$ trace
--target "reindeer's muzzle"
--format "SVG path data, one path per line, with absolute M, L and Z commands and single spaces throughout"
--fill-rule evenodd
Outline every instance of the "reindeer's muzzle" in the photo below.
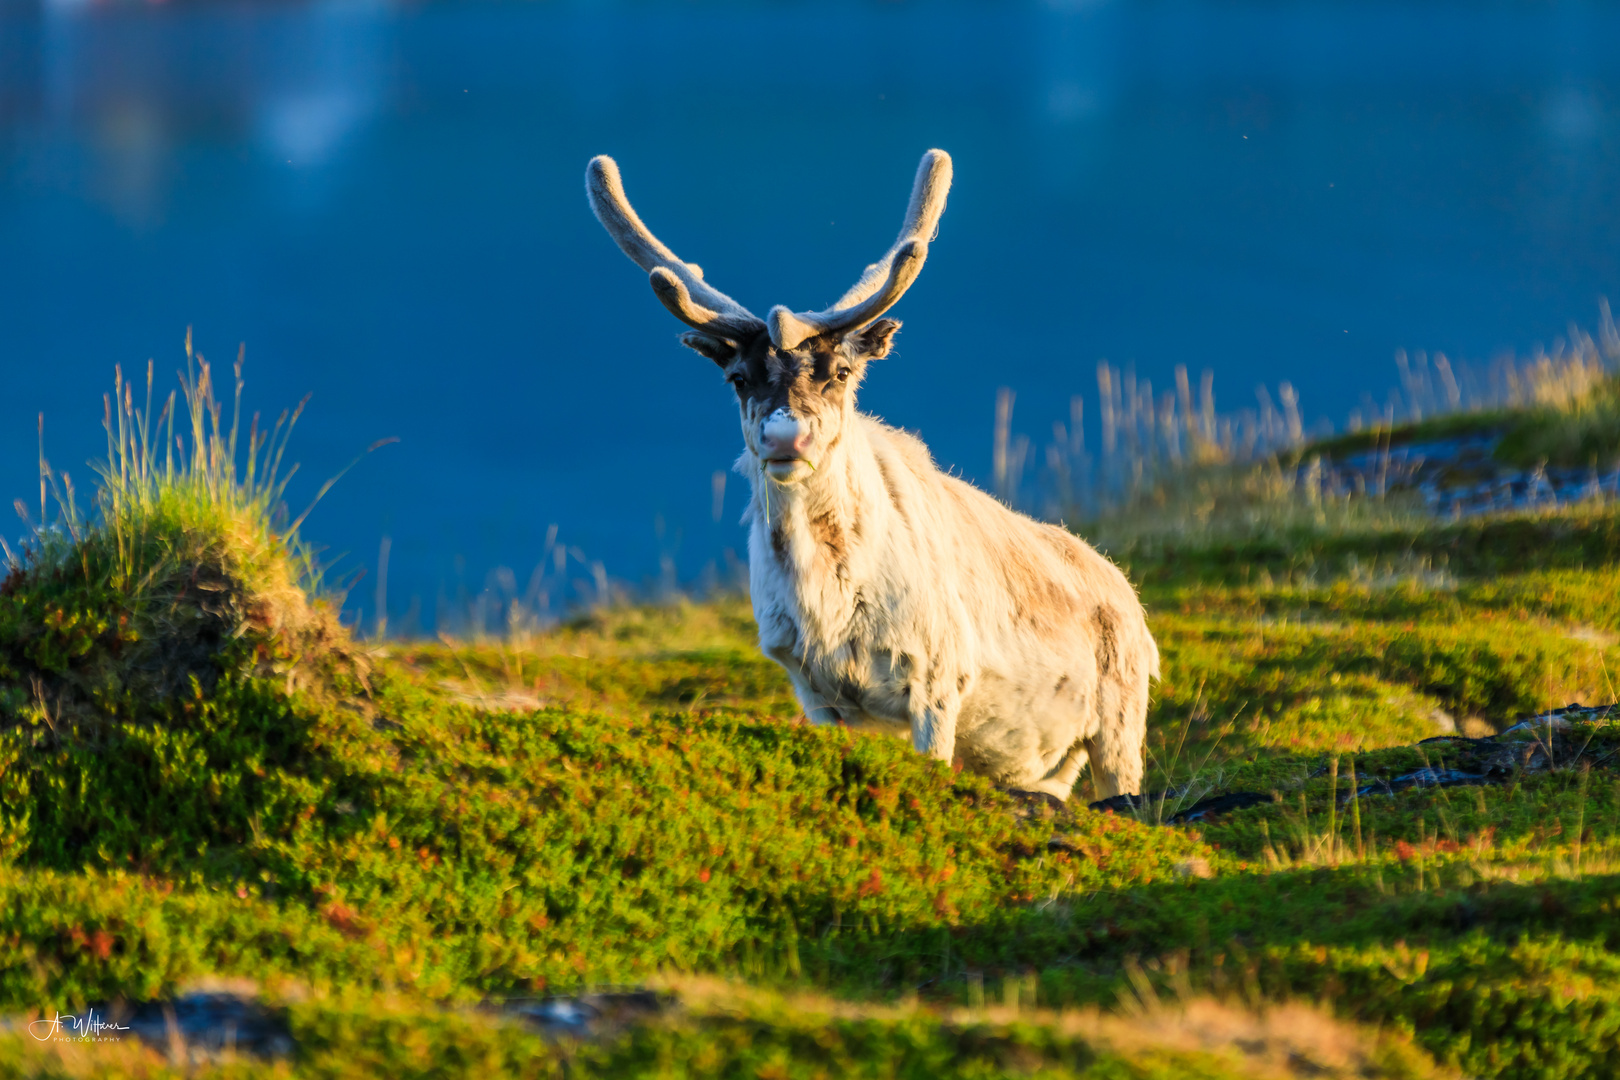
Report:
M 762 462 L 768 474 L 777 481 L 784 482 L 801 479 L 813 471 L 812 450 L 813 439 L 806 425 L 789 410 L 778 408 L 766 418 L 761 427 L 760 442 Z

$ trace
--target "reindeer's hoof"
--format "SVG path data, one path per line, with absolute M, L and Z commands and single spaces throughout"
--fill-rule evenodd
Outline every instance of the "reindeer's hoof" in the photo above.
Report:
M 1135 794 L 1121 794 L 1089 803 L 1088 808 L 1095 811 L 1121 813 L 1138 809 L 1145 803 L 1143 797 Z

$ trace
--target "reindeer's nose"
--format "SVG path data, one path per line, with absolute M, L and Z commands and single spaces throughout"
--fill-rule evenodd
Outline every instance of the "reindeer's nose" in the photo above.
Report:
M 767 460 L 783 460 L 803 458 L 812 441 L 808 428 L 787 409 L 777 409 L 764 421 L 761 431 L 761 446 L 763 457 Z

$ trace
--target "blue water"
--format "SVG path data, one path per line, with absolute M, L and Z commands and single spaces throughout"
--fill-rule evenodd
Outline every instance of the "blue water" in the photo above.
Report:
M 1481 359 L 1550 340 L 1620 289 L 1620 10 L 1579 4 L 1390 3 L 774 4 L 0 3 L 0 495 L 35 498 L 35 415 L 45 411 L 48 454 L 85 479 L 114 363 L 173 376 L 186 326 L 221 367 L 246 342 L 249 406 L 271 412 L 314 392 L 294 442 L 296 505 L 375 438 L 400 436 L 345 477 L 305 527 L 348 572 L 375 568 L 381 536 L 392 537 L 388 604 L 397 627 L 417 597 L 416 624 L 429 627 L 508 566 L 521 592 L 555 527 L 576 585 L 551 603 L 587 596 L 591 561 L 631 584 L 670 574 L 688 583 L 741 547 L 742 485 L 733 478 L 714 521 L 712 480 L 740 448 L 732 399 L 711 364 L 673 343 L 677 327 L 587 212 L 580 177 L 592 153 L 616 155 L 637 208 L 663 239 L 756 313 L 779 301 L 803 309 L 833 299 L 893 238 L 917 156 L 932 145 L 954 154 L 957 182 L 926 271 L 900 306 L 900 350 L 870 375 L 863 405 L 924 435 L 943 464 L 987 478 L 996 388 L 1018 391 L 1015 427 L 1040 440 L 1077 391 L 1094 401 L 1096 361 L 1130 362 L 1164 388 L 1176 363 L 1213 368 L 1222 409 L 1251 403 L 1254 384 L 1292 380 L 1308 415 L 1341 424 L 1361 392 L 1392 385 L 1396 347 Z M 373 572 L 351 595 L 350 610 L 374 616 Z

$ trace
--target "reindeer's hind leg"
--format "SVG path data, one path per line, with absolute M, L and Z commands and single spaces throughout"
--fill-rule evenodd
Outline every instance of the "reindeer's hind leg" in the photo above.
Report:
M 1150 680 L 1158 674 L 1158 653 L 1145 625 L 1139 625 L 1122 641 L 1116 614 L 1106 607 L 1098 611 L 1098 676 L 1096 704 L 1098 726 L 1096 734 L 1085 742 L 1091 760 L 1094 798 L 1101 800 L 1120 794 L 1140 794 L 1144 771 L 1143 755 Z
M 1069 798 L 1078 779 L 1088 760 L 1088 744 L 1083 740 L 1076 740 L 1058 759 L 1037 782 L 1030 784 L 1026 790 L 1043 792 L 1065 801 Z
M 1144 771 L 1143 754 L 1147 697 L 1147 684 L 1145 678 L 1141 683 L 1140 704 L 1127 704 L 1111 716 L 1104 716 L 1098 734 L 1085 743 L 1091 761 L 1094 799 L 1101 800 L 1120 794 L 1140 794 Z M 1100 699 L 1106 699 L 1108 695 L 1099 695 Z M 1119 695 L 1127 700 L 1130 695 Z

